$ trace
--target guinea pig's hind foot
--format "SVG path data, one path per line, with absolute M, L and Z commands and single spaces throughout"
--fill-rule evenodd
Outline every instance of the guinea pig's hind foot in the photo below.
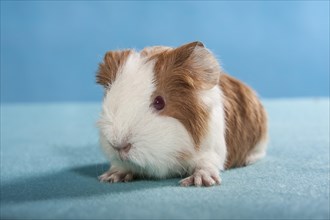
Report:
M 185 187 L 194 185 L 197 186 L 208 186 L 219 185 L 221 184 L 221 180 L 220 176 L 218 172 L 214 172 L 202 169 L 201 169 L 194 171 L 194 174 L 184 179 L 183 179 L 179 182 L 181 186 L 185 186 Z
M 109 170 L 98 177 L 99 181 L 102 182 L 116 183 L 117 182 L 128 182 L 133 180 L 133 174 L 129 172 L 124 172 Z

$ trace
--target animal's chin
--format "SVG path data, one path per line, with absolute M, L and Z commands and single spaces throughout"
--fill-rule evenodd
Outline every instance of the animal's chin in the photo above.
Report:
M 126 154 L 118 153 L 118 159 L 124 162 L 129 161 L 129 156 Z
M 138 161 L 137 161 L 133 158 L 128 155 L 125 156 L 121 158 L 119 156 L 119 160 L 120 160 L 124 163 L 134 168 L 137 168 L 139 170 L 144 170 L 145 168 L 145 164 L 142 164 Z

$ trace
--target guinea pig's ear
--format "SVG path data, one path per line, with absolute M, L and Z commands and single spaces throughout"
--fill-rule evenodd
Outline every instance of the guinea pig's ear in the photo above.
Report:
M 102 85 L 106 88 L 110 85 L 112 84 L 116 77 L 118 70 L 123 66 L 126 61 L 128 57 L 132 52 L 132 50 L 120 50 L 116 51 L 110 51 L 106 53 L 104 57 L 103 62 L 99 64 L 99 68 L 97 72 L 96 78 L 96 82 L 101 85 Z
M 182 74 L 189 74 L 189 78 L 192 78 L 194 86 L 200 89 L 210 89 L 218 84 L 221 70 L 218 62 L 214 56 L 209 50 L 205 48 L 204 44 L 198 41 L 192 42 L 179 47 L 170 52 L 171 59 L 173 60 L 175 69 L 182 70 L 188 70 L 186 71 L 182 71 Z

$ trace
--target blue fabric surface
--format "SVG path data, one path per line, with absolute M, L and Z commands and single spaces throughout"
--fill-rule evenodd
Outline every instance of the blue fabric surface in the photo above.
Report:
M 190 218 L 295 218 L 302 219 L 329 218 L 329 99 L 284 99 L 280 100 L 263 100 L 270 119 L 270 142 L 267 157 L 253 166 L 225 171 L 222 175 L 223 182 L 221 186 L 206 188 L 183 188 L 178 185 L 179 179 L 157 180 L 141 180 L 129 183 L 121 183 L 115 184 L 99 183 L 96 177 L 109 168 L 98 144 L 98 133 L 95 125 L 100 109 L 100 103 L 24 104 L 2 104 L 1 109 L 1 218 Z

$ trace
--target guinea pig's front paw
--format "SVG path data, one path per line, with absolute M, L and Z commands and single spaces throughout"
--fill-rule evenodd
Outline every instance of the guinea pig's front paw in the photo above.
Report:
M 107 182 L 111 183 L 122 182 L 128 182 L 133 180 L 133 174 L 129 172 L 123 172 L 119 171 L 109 170 L 98 177 L 98 178 L 100 181 L 101 182 Z
M 220 185 L 221 183 L 221 179 L 219 173 L 214 171 L 210 171 L 206 169 L 199 169 L 194 172 L 194 174 L 184 179 L 183 179 L 179 182 L 181 186 L 189 186 L 193 185 L 198 186 L 207 186 Z

